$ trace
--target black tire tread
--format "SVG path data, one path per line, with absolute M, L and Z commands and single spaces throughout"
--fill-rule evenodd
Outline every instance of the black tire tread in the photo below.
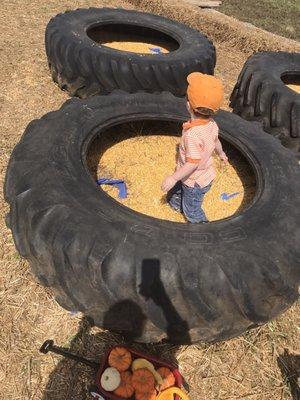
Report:
M 248 120 L 254 120 L 262 122 L 265 131 L 279 138 L 283 145 L 296 151 L 300 151 L 300 95 L 286 87 L 280 78 L 283 73 L 291 71 L 300 73 L 300 53 L 272 52 L 262 52 L 252 55 L 246 62 L 240 74 L 237 82 L 230 97 L 230 105 L 233 109 L 233 112 Z M 279 68 L 282 64 L 282 70 Z

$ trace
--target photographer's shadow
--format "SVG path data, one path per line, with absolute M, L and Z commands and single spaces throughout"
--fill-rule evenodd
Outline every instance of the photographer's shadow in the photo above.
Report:
M 141 283 L 139 287 L 139 293 L 147 302 L 150 298 L 160 312 L 161 311 L 164 317 L 166 325 L 166 341 L 175 344 L 191 344 L 191 339 L 189 333 L 189 327 L 187 323 L 180 315 L 172 303 L 168 295 L 161 279 L 161 272 L 160 261 L 157 259 L 144 259 L 142 263 L 141 276 Z

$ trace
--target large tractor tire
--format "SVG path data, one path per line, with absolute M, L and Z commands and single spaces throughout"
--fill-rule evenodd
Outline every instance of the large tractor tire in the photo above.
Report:
M 49 65 L 53 78 L 61 88 L 66 90 L 73 96 L 84 98 L 98 94 L 106 94 L 118 89 L 132 93 L 140 91 L 153 92 L 168 91 L 178 96 L 185 95 L 187 85 L 186 78 L 190 72 L 199 71 L 208 74 L 213 74 L 216 61 L 216 55 L 214 46 L 208 38 L 199 32 L 175 21 L 151 14 L 121 9 L 98 8 L 89 8 L 72 11 L 57 15 L 48 24 L 45 37 L 46 49 Z M 156 40 L 165 42 L 171 52 L 164 54 L 145 54 L 118 50 L 108 47 L 101 43 L 107 35 L 118 34 L 130 41 L 132 36 L 143 41 Z
M 248 120 L 261 121 L 265 131 L 280 139 L 284 146 L 296 151 L 300 151 L 300 53 L 272 52 L 260 52 L 250 57 L 245 64 L 242 70 L 231 96 L 231 106 L 234 112 L 243 118 Z
M 10 206 L 7 222 L 11 228 L 17 249 L 22 256 L 29 260 L 34 273 L 43 285 L 52 288 L 58 302 L 65 308 L 72 311 L 80 311 L 92 318 L 96 325 L 124 333 L 133 339 L 145 342 L 155 342 L 166 338 L 173 343 L 188 343 L 200 341 L 220 341 L 239 335 L 248 329 L 265 323 L 287 309 L 298 297 L 298 287 L 300 280 L 299 260 L 300 256 L 299 240 L 300 184 L 298 163 L 292 152 L 284 148 L 277 140 L 263 132 L 260 124 L 248 122 L 231 113 L 220 111 L 215 118 L 220 128 L 221 137 L 239 150 L 246 158 L 255 172 L 257 182 L 255 198 L 245 211 L 226 219 L 206 224 L 192 224 L 176 223 L 149 217 L 134 211 L 118 203 L 98 187 L 88 171 L 86 159 L 89 146 L 96 135 L 100 135 L 109 127 L 125 122 L 140 120 L 168 120 L 180 123 L 188 118 L 184 100 L 167 93 L 158 95 L 142 93 L 132 94 L 117 93 L 106 96 L 97 96 L 85 100 L 71 99 L 60 109 L 30 123 L 10 159 L 5 182 L 5 197 Z

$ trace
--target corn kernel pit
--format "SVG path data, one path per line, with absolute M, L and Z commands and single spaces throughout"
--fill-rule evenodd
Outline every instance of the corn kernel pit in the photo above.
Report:
M 128 189 L 128 197 L 122 201 L 118 196 L 118 189 L 112 186 L 102 185 L 101 188 L 109 195 L 124 205 L 136 211 L 153 217 L 176 222 L 185 222 L 183 215 L 172 210 L 166 201 L 166 196 L 161 190 L 161 183 L 164 177 L 172 173 L 176 166 L 176 150 L 180 140 L 181 128 L 177 123 L 156 121 L 146 121 L 119 125 L 109 129 L 97 137 L 90 146 L 88 156 L 88 166 L 95 180 L 101 177 L 119 179 L 124 179 Z M 230 160 L 226 167 L 215 154 L 214 161 L 217 174 L 210 191 L 205 195 L 203 207 L 209 220 L 214 221 L 229 217 L 244 210 L 254 199 L 256 182 L 252 168 L 239 151 L 225 142 L 224 147 Z M 228 195 L 239 193 L 228 200 L 223 200 L 221 196 L 224 193 Z

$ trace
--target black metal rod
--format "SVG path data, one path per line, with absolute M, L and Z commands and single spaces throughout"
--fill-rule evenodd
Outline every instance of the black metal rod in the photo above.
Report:
M 48 352 L 52 352 L 73 360 L 84 364 L 87 365 L 92 368 L 97 369 L 100 367 L 100 364 L 94 361 L 89 360 L 82 357 L 74 354 L 65 349 L 55 346 L 53 340 L 48 340 L 43 343 L 39 351 L 46 355 Z

